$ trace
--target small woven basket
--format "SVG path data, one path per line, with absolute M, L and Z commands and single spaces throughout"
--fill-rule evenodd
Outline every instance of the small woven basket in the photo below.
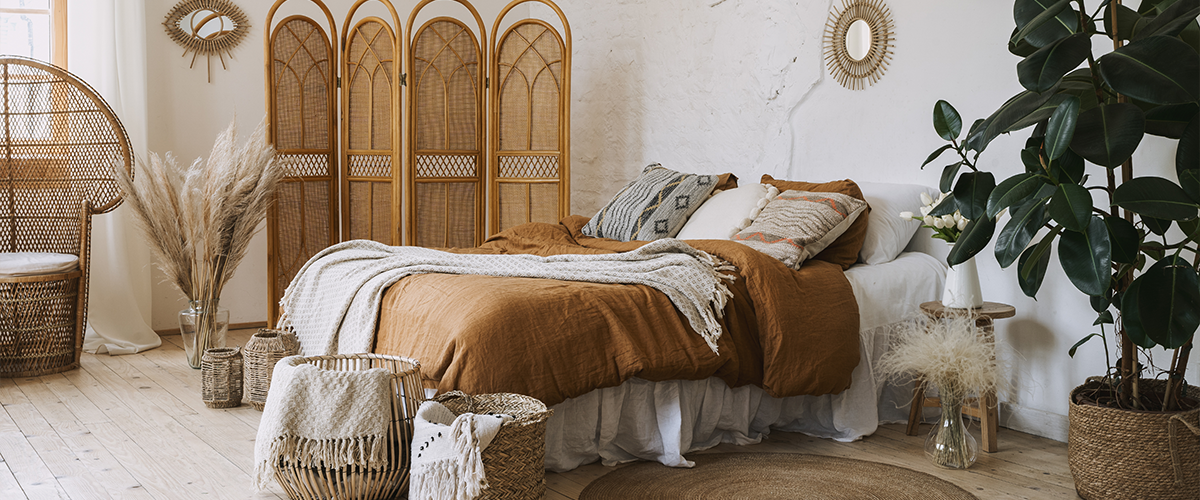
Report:
M 262 411 L 264 407 L 272 378 L 275 364 L 282 358 L 299 354 L 299 344 L 294 334 L 284 331 L 264 328 L 255 333 L 249 340 L 243 350 L 243 355 L 245 362 L 245 387 L 250 404 L 257 410 Z
M 239 347 L 207 348 L 202 356 L 201 364 L 202 378 L 202 399 L 208 408 L 227 408 L 239 406 L 243 395 L 243 362 Z
M 541 401 L 531 397 L 517 394 L 503 393 L 469 396 L 457 390 L 436 396 L 433 400 L 443 404 L 457 416 L 465 413 L 492 414 L 501 413 L 515 417 L 504 424 L 482 454 L 485 474 L 489 487 L 482 492 L 481 499 L 498 500 L 537 499 L 544 498 L 546 490 L 544 457 L 547 420 L 552 414 Z
M 343 355 L 307 357 L 304 361 L 323 370 L 342 371 L 354 371 L 384 368 L 391 372 L 391 399 L 386 404 L 390 404 L 392 420 L 388 433 L 387 467 L 375 470 L 354 466 L 332 469 L 304 467 L 280 457 L 274 464 L 274 476 L 291 500 L 366 500 L 398 498 L 408 489 L 413 419 L 420 404 L 425 400 L 422 386 L 419 363 L 415 360 L 401 357 L 375 354 L 349 354 Z
M 1178 412 L 1148 412 L 1116 409 L 1074 402 L 1076 394 L 1097 389 L 1097 382 L 1089 382 L 1075 388 L 1071 393 L 1069 415 L 1068 460 L 1078 494 L 1085 499 L 1132 499 L 1155 500 L 1200 498 L 1200 436 L 1194 433 L 1200 429 L 1200 408 Z M 1139 383 L 1141 391 L 1161 391 L 1166 383 L 1158 380 L 1144 380 Z M 1187 396 L 1200 400 L 1200 387 L 1187 387 Z

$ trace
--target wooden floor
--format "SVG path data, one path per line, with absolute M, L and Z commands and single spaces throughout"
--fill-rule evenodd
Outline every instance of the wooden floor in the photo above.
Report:
M 250 488 L 253 465 L 253 443 L 261 413 L 248 406 L 222 410 L 207 409 L 200 399 L 200 372 L 187 366 L 178 336 L 166 336 L 162 348 L 128 356 L 82 355 L 82 369 L 42 377 L 0 380 L 0 499 L 93 498 L 174 499 L 204 498 L 235 499 L 287 498 L 277 486 L 267 492 L 253 493 Z M 904 436 L 902 425 L 888 425 L 858 443 L 842 443 L 778 431 L 758 446 L 722 445 L 708 452 L 786 452 L 831 455 L 893 464 L 943 477 L 982 498 L 1077 498 L 1067 467 L 1065 444 L 1005 429 L 1000 430 L 998 454 L 983 454 L 969 471 L 945 471 L 932 466 L 922 455 L 923 437 Z M 547 473 L 548 499 L 576 498 L 589 482 L 614 469 L 595 464 L 560 474 Z M 244 345 L 252 330 L 231 332 L 230 345 Z

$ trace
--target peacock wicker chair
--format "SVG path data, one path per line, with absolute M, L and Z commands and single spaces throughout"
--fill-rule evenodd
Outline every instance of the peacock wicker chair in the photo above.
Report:
M 114 165 L 125 167 L 132 175 L 133 161 L 129 140 L 123 126 L 103 99 L 83 81 L 57 66 L 24 57 L 4 56 L 0 58 L 0 135 L 4 150 L 0 152 L 0 252 L 44 252 L 78 256 L 78 269 L 59 273 L 0 278 L 0 377 L 34 376 L 60 372 L 78 367 L 87 310 L 91 215 L 112 211 L 121 202 L 121 193 L 114 179 Z

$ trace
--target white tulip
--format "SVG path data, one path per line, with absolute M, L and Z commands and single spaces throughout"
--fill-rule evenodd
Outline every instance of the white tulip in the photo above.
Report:
M 926 216 L 932 211 L 933 207 L 931 205 L 921 206 L 920 210 L 922 214 L 922 216 Z
M 956 223 L 961 220 L 963 219 L 961 212 L 956 210 L 953 214 L 953 218 Z
M 923 220 L 924 224 L 928 226 L 935 226 L 935 222 L 941 219 L 939 219 L 932 216 L 926 215 Z
M 964 230 L 966 226 L 969 221 L 965 218 L 960 218 L 958 222 L 957 228 L 961 231 Z
M 912 219 L 914 216 L 913 212 L 909 211 L 904 211 L 899 214 L 899 217 L 903 219 Z
M 925 192 L 921 192 L 920 194 L 920 198 L 923 204 L 926 205 L 930 205 L 933 203 L 933 199 L 926 193 Z
M 948 214 L 943 216 L 942 217 L 943 225 L 948 228 L 953 227 L 957 224 L 953 215 Z
M 934 222 L 933 226 L 938 229 L 941 229 L 945 227 L 945 224 L 942 218 L 934 218 Z

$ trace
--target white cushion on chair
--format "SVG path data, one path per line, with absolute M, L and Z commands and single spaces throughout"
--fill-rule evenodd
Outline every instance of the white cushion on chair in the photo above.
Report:
M 69 272 L 78 268 L 79 260 L 78 256 L 68 254 L 35 252 L 0 252 L 0 278 L 9 277 L 29 276 Z

